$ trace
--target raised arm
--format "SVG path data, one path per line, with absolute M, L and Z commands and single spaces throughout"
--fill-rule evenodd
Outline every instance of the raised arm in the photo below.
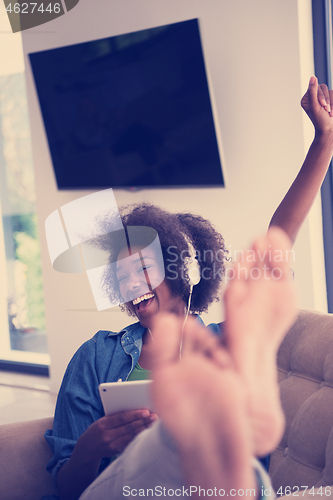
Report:
M 308 213 L 320 188 L 325 176 L 333 154 L 333 91 L 327 89 L 327 85 L 318 85 L 318 81 L 315 77 L 311 77 L 308 89 L 301 101 L 302 107 L 305 111 L 314 125 L 315 131 L 315 136 L 301 169 L 293 183 L 282 201 L 276 210 L 270 222 L 270 226 L 278 226 L 286 232 L 293 244 L 295 242 L 298 232 Z

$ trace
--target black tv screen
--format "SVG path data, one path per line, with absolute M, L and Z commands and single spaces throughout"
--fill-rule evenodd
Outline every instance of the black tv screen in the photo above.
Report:
M 164 26 L 29 54 L 58 188 L 65 189 L 171 187 L 192 187 L 223 186 L 224 182 L 209 93 L 199 30 L 198 21 L 194 19 Z

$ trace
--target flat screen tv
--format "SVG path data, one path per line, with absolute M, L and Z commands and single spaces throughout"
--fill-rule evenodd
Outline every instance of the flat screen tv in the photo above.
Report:
M 57 183 L 59 189 L 128 188 L 165 187 L 195 187 L 224 186 L 222 170 L 197 19 L 29 54 Z

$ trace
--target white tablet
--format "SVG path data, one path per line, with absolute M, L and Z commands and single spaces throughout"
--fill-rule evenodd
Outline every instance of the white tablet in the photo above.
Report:
M 105 413 L 105 415 L 109 415 L 123 411 L 141 409 L 147 409 L 151 411 L 154 411 L 150 393 L 152 380 L 139 380 L 137 381 L 106 383 L 99 384 L 99 390 Z

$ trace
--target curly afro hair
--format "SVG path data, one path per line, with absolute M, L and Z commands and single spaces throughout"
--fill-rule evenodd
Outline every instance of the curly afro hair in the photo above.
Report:
M 134 226 L 144 226 L 152 228 L 158 233 L 164 260 L 166 282 L 172 294 L 187 303 L 190 292 L 190 286 L 184 263 L 184 259 L 191 256 L 190 242 L 194 249 L 200 266 L 201 281 L 193 287 L 190 309 L 192 313 L 200 313 L 207 310 L 209 305 L 215 300 L 219 300 L 219 288 L 225 273 L 225 263 L 227 251 L 222 236 L 213 227 L 209 221 L 199 216 L 188 213 L 171 213 L 157 206 L 145 203 L 121 207 L 120 212 L 122 222 L 125 227 Z M 116 277 L 110 269 L 104 275 L 104 289 L 114 301 L 121 302 L 121 297 Z M 121 249 L 120 247 L 110 253 L 110 261 L 114 261 Z M 134 316 L 133 310 L 125 303 L 122 307 L 129 315 Z M 100 246 L 107 250 L 108 242 L 106 237 Z

